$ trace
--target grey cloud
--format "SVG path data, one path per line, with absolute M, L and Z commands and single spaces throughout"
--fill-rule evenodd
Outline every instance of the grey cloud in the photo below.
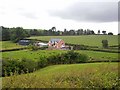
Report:
M 70 19 L 79 21 L 92 22 L 110 22 L 117 21 L 118 17 L 118 3 L 116 2 L 77 2 L 63 10 L 51 11 L 49 11 L 49 14 L 52 16 L 56 16 L 60 17 L 64 19 Z

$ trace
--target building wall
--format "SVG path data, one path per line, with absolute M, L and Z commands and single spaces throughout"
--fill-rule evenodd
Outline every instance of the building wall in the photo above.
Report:
M 60 40 L 57 44 L 56 41 L 54 46 L 52 43 L 51 44 L 49 40 L 49 44 L 47 45 L 52 46 L 59 49 L 63 46 L 61 45 L 65 45 L 65 42 L 62 40 Z

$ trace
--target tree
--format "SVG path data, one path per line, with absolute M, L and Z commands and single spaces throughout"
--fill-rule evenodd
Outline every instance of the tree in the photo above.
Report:
M 102 31 L 102 32 L 105 36 L 106 32 L 106 31 Z
M 78 29 L 77 31 L 77 35 L 82 35 L 83 33 L 83 29 Z
M 100 34 L 100 30 L 98 30 L 98 34 Z
M 68 30 L 64 29 L 63 35 L 67 35 L 67 31 Z
M 108 48 L 108 40 L 102 40 L 102 44 L 103 48 Z
M 84 35 L 88 34 L 87 33 L 86 29 L 85 31 L 84 29 Z
M 51 30 L 56 32 L 56 27 L 52 27 Z
M 9 28 L 2 27 L 2 40 L 5 41 L 10 40 L 10 32 Z
M 94 35 L 96 33 L 93 31 L 94 30 L 90 31 L 90 34 Z
M 108 35 L 113 35 L 113 33 L 111 32 L 109 32 Z
M 69 35 L 75 35 L 75 30 L 70 30 L 69 33 Z
M 21 39 L 23 39 L 28 36 L 28 32 L 27 34 L 26 32 L 22 27 L 18 27 L 16 28 L 12 28 L 11 31 L 11 38 L 10 36 L 11 41 L 16 42 L 17 42 Z

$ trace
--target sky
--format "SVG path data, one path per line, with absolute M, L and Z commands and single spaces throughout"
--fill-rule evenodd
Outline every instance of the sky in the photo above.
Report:
M 102 30 L 104 30 L 108 32 L 112 32 L 115 34 L 119 33 L 118 32 L 118 0 L 0 0 L 0 26 L 11 27 L 17 27 L 19 26 L 28 29 L 49 29 L 55 26 L 57 30 L 63 31 L 66 27 L 67 30 L 73 29 L 77 30 L 78 29 L 87 29 L 94 30 L 96 34 L 98 30 L 104 31 Z

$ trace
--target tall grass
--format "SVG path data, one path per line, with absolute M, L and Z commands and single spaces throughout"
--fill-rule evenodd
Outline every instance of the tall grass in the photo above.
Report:
M 117 88 L 118 86 L 118 67 L 117 63 L 96 63 L 92 64 L 93 63 L 89 64 L 81 64 L 63 65 L 58 65 L 50 66 L 35 72 L 30 74 L 22 75 L 7 77 L 3 78 L 3 88 L 87 88 L 91 89 L 96 88 Z

